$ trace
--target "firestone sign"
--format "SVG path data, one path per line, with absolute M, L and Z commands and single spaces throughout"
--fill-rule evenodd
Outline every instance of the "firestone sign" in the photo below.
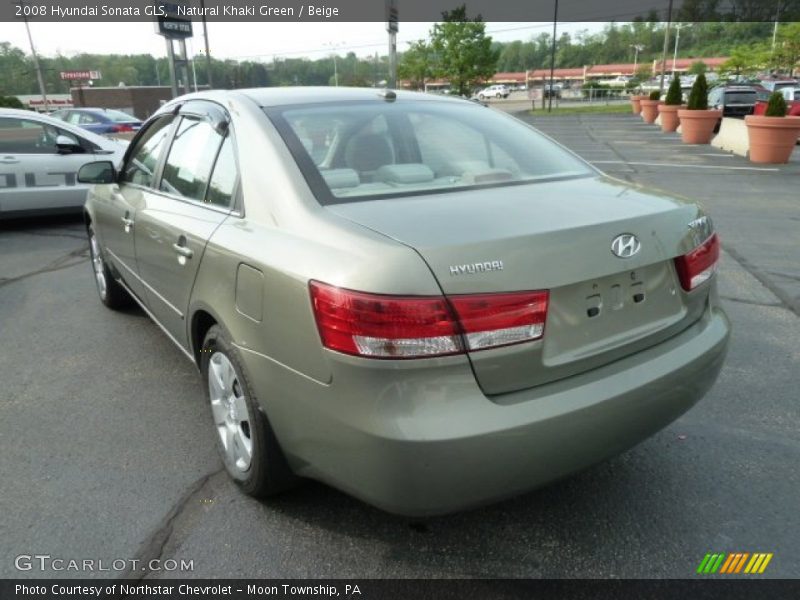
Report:
M 101 71 L 61 71 L 60 74 L 60 80 L 94 80 L 101 79 Z

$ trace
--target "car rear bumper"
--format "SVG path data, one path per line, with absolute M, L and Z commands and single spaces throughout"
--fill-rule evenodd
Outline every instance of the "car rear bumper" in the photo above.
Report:
M 695 404 L 715 382 L 726 354 L 730 325 L 722 309 L 710 306 L 701 320 L 682 333 L 657 346 L 589 372 L 535 388 L 488 398 L 478 389 L 466 358 L 456 357 L 430 360 L 431 368 L 409 365 L 415 361 L 366 361 L 341 355 L 332 356 L 333 378 L 329 383 L 315 382 L 258 355 L 245 352 L 244 358 L 259 397 L 275 399 L 263 403 L 291 465 L 299 474 L 319 479 L 392 513 L 421 516 L 440 514 L 484 504 L 527 491 L 621 452 L 663 428 Z

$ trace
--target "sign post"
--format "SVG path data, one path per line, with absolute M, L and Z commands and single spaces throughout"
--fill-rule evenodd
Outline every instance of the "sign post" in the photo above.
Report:
M 173 98 L 178 96 L 178 82 L 183 81 L 184 94 L 190 92 L 188 57 L 186 47 L 186 39 L 193 36 L 192 22 L 188 19 L 177 17 L 178 5 L 172 2 L 165 2 L 161 0 L 157 3 L 162 9 L 163 13 L 156 18 L 156 33 L 165 39 L 170 68 L 171 87 Z M 178 52 L 176 57 L 174 43 L 178 41 Z

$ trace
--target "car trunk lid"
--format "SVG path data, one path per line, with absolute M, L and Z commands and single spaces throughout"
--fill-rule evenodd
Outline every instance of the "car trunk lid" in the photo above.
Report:
M 697 217 L 697 207 L 664 195 L 643 192 L 602 176 L 552 182 L 392 199 L 344 203 L 328 206 L 329 210 L 408 245 L 425 260 L 446 296 L 530 290 L 550 290 L 550 303 L 542 340 L 469 353 L 474 372 L 485 394 L 494 395 L 526 388 L 595 368 L 669 338 L 701 316 L 705 301 L 699 293 L 684 294 L 675 273 L 673 258 L 694 248 L 688 223 Z M 642 246 L 631 258 L 619 258 L 611 252 L 612 241 L 621 234 L 635 234 Z

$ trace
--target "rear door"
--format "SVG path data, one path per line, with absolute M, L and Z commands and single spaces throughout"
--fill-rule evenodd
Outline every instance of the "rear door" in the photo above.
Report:
M 74 135 L 36 118 L 0 117 L 0 212 L 23 212 L 47 209 L 55 210 L 77 208 L 83 205 L 88 187 L 77 183 L 77 172 L 81 165 L 92 160 L 89 149 Z M 77 148 L 82 152 L 60 153 L 55 143 L 58 135 L 65 135 L 78 144 Z
M 183 107 L 156 187 L 148 191 L 142 207 L 137 211 L 135 240 L 137 262 L 140 276 L 145 285 L 148 306 L 160 323 L 177 342 L 188 349 L 186 314 L 193 285 L 207 241 L 232 210 L 234 190 L 238 177 L 234 155 L 234 145 L 227 115 L 218 105 L 193 100 Z

